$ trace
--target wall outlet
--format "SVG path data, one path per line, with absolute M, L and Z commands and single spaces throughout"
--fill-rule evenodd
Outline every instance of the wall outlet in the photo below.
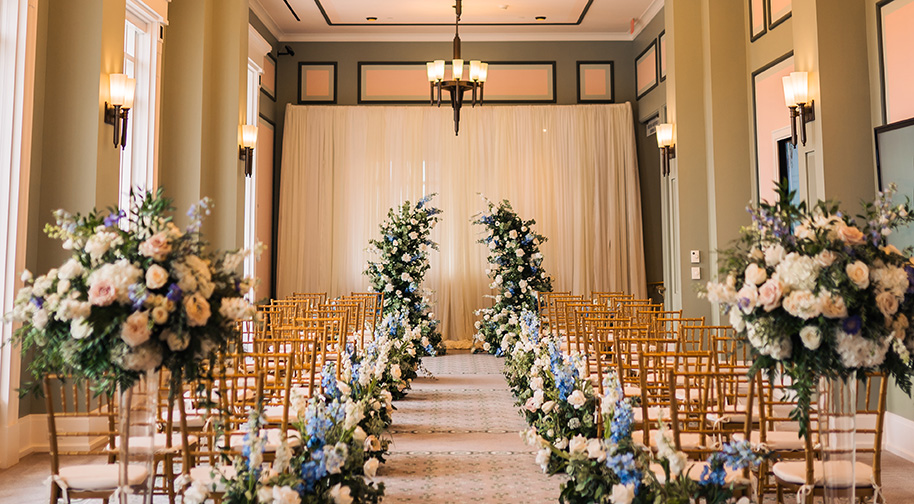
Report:
M 700 280 L 701 278 L 701 268 L 699 267 L 692 267 L 691 270 L 691 279 L 694 280 Z
M 698 250 L 691 250 L 690 253 L 690 259 L 692 264 L 696 264 L 700 263 L 700 251 Z

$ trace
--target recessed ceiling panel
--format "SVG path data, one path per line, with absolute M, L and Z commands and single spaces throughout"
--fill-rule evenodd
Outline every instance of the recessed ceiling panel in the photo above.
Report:
M 452 25 L 455 19 L 454 0 L 404 0 L 380 2 L 376 0 L 313 0 L 329 25 L 441 25 Z M 583 19 L 593 0 L 464 0 L 461 25 L 506 25 L 535 23 L 562 24 L 577 24 Z M 376 21 L 367 21 L 369 17 L 376 18 Z M 542 16 L 545 20 L 536 20 Z
M 281 41 L 310 40 L 342 41 L 347 40 L 448 40 L 453 37 L 455 15 L 454 0 L 250 0 L 252 8 Z M 636 34 L 662 7 L 664 0 L 463 0 L 461 35 L 467 34 L 466 40 L 611 40 L 631 40 L 633 29 Z M 378 18 L 372 22 L 366 18 Z

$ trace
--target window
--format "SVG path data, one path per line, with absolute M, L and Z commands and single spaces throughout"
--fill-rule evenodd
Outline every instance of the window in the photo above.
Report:
M 256 200 L 258 179 L 257 174 L 257 149 L 254 149 L 251 163 L 253 168 L 250 176 L 245 177 L 244 230 L 244 247 L 252 251 L 257 241 L 256 226 Z M 259 105 L 260 77 L 263 71 L 254 61 L 249 59 L 247 75 L 246 102 L 246 119 L 245 124 L 254 125 L 258 124 L 259 116 Z M 256 261 L 253 253 L 244 260 L 244 275 L 252 277 L 256 276 Z M 248 295 L 250 301 L 255 301 L 253 288 Z
M 119 194 L 119 203 L 122 207 L 128 204 L 131 189 L 138 188 L 143 190 L 155 188 L 156 162 L 156 140 L 157 92 L 161 44 L 159 32 L 163 19 L 139 0 L 128 0 L 126 13 L 124 43 L 124 60 L 123 73 L 136 80 L 136 90 L 134 106 L 129 113 L 126 147 L 121 151 Z

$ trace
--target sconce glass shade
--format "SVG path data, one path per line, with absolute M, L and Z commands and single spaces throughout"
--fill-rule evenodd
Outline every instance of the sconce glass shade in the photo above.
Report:
M 482 83 L 486 82 L 487 75 L 488 63 L 482 63 L 480 64 L 478 81 Z
M 478 81 L 479 78 L 481 62 L 478 60 L 470 60 L 470 81 Z
M 253 125 L 242 125 L 242 147 L 252 149 L 256 146 L 257 140 L 258 131 L 257 126 Z
M 791 72 L 790 77 L 792 82 L 794 102 L 800 104 L 808 103 L 808 76 L 807 72 Z
M 461 80 L 463 76 L 464 65 L 464 61 L 461 59 L 453 59 L 452 62 L 452 71 L 454 80 Z
M 109 74 L 109 99 L 111 104 L 115 106 L 124 106 L 125 104 L 127 94 L 128 78 L 126 74 Z
M 136 88 L 136 79 L 132 78 L 126 78 L 126 84 L 124 98 L 124 102 L 122 106 L 123 109 L 132 109 L 134 105 Z
M 436 73 L 435 62 L 427 62 L 427 76 L 429 81 L 434 83 L 437 79 Z
M 794 95 L 793 82 L 790 76 L 784 76 L 782 79 L 785 101 L 786 107 L 792 107 L 796 106 L 796 101 Z
M 669 147 L 673 145 L 673 138 L 674 128 L 673 124 L 669 123 L 665 123 L 657 125 L 656 132 L 658 147 L 662 148 L 665 147 Z
M 435 74 L 436 80 L 443 80 L 445 73 L 445 60 L 434 60 L 435 70 Z

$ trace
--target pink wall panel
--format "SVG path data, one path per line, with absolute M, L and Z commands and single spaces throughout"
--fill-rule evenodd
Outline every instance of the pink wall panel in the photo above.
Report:
M 275 65 L 272 59 L 267 56 L 264 56 L 263 61 L 263 69 L 264 71 L 261 78 L 261 85 L 272 94 L 275 95 L 275 71 L 276 73 Z
M 655 50 L 651 50 L 638 62 L 636 70 L 637 73 L 636 78 L 639 93 L 650 87 L 657 78 L 656 61 L 656 55 Z
M 305 95 L 311 97 L 321 97 L 330 95 L 330 86 L 331 74 L 330 70 L 318 69 L 308 70 L 306 74 Z
M 607 83 L 607 70 L 593 69 L 584 69 L 584 93 L 588 95 L 601 95 L 607 93 L 608 86 Z
M 751 15 L 752 23 L 752 33 L 758 33 L 766 29 L 766 23 L 764 13 L 764 0 L 751 0 L 751 5 L 750 5 L 752 16 Z
M 391 68 L 372 68 L 364 70 L 364 98 L 386 99 L 405 98 L 414 98 L 427 99 L 429 94 L 429 83 L 426 68 L 422 65 L 413 67 Z
M 914 117 L 914 67 L 914 0 L 896 0 L 884 7 L 883 32 L 883 40 L 885 55 L 885 83 L 887 122 L 893 122 Z
M 485 86 L 485 99 L 491 99 L 531 97 L 533 99 L 546 99 L 551 98 L 550 93 L 552 78 L 550 70 L 544 67 L 540 68 L 526 68 L 522 66 L 515 68 L 500 66 L 496 69 L 490 69 Z
M 784 16 L 792 10 L 792 0 L 770 0 L 770 12 L 772 21 L 776 21 Z
M 258 125 L 258 135 L 256 153 L 256 172 L 255 229 L 256 239 L 260 241 L 267 247 L 256 267 L 256 277 L 261 281 L 255 290 L 255 299 L 259 300 L 270 296 L 270 289 L 272 237 L 273 161 L 274 131 L 273 126 L 261 118 Z
M 758 165 L 759 198 L 773 203 L 775 199 L 774 185 L 778 178 L 777 158 L 773 140 L 774 133 L 790 126 L 789 113 L 784 100 L 782 78 L 794 70 L 794 61 L 792 56 L 755 77 L 756 137 L 756 142 Z

